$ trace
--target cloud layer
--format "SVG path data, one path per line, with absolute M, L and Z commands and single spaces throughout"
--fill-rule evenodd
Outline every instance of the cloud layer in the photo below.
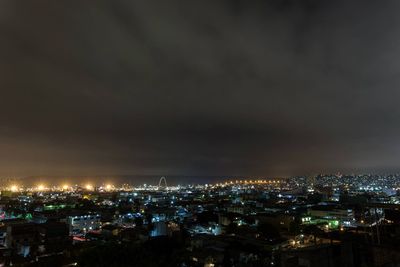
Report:
M 400 115 L 398 100 L 400 96 L 400 22 L 398 1 L 268 1 L 121 1 L 52 1 L 48 0 L 26 1 L 6 0 L 0 2 L 0 175 L 184 174 L 209 175 L 288 175 L 330 172 L 398 171 L 399 150 L 397 142 L 400 131 L 397 121 Z

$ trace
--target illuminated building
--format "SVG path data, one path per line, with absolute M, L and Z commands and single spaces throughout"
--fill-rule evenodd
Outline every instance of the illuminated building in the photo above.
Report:
M 96 214 L 85 214 L 87 215 L 73 216 L 68 216 L 67 220 L 69 227 L 70 234 L 83 234 L 89 231 L 99 229 L 101 226 L 101 219 L 100 215 Z

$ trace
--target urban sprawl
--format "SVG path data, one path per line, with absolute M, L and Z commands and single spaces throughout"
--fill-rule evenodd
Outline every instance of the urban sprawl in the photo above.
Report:
M 284 178 L 235 178 L 211 184 L 169 185 L 167 178 L 163 177 L 149 185 L 119 185 L 108 183 L 65 184 L 54 186 L 43 184 L 27 187 L 22 184 L 24 180 L 3 179 L 0 203 L 0 266 L 200 266 L 204 267 L 221 266 L 396 266 L 400 263 L 400 175 L 337 175 Z

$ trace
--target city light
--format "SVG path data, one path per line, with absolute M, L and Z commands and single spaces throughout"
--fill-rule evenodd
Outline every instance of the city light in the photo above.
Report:
M 17 185 L 12 185 L 11 184 L 10 189 L 12 192 L 17 192 L 19 189 Z
M 106 190 L 111 190 L 113 187 L 113 185 L 109 184 L 108 184 L 105 186 Z
M 39 184 L 37 187 L 38 192 L 39 191 L 43 191 L 45 188 L 43 184 Z
M 299 0 L 229 1 L 199 1 L 194 5 L 187 1 L 78 1 L 0 1 L 0 71 L 0 267 L 46 266 L 85 267 L 91 266 L 240 267 L 319 267 L 400 267 L 400 148 L 398 144 L 400 106 L 397 101 L 399 94 L 400 45 L 396 45 L 400 26 L 400 1 L 303 1 Z
M 90 184 L 88 184 L 85 186 L 86 190 L 90 190 L 89 191 L 93 190 L 93 186 Z
M 385 217 L 383 209 L 378 209 L 371 215 L 367 213 L 361 213 L 361 219 L 357 219 L 355 210 L 350 206 L 341 206 L 339 202 L 324 204 L 310 205 L 314 199 L 303 198 L 297 201 L 296 196 L 302 196 L 303 192 L 295 193 L 294 188 L 306 188 L 308 180 L 301 177 L 287 179 L 255 179 L 227 180 L 222 182 L 193 185 L 170 186 L 170 188 L 160 187 L 158 183 L 136 186 L 132 186 L 126 191 L 125 187 L 110 181 L 98 183 L 98 189 L 94 180 L 82 183 L 81 188 L 84 192 L 74 191 L 76 185 L 70 180 L 55 184 L 47 180 L 45 182 L 37 181 L 34 187 L 23 187 L 21 182 L 7 183 L 5 195 L 12 201 L 20 201 L 22 209 L 22 218 L 29 224 L 32 220 L 32 214 L 36 209 L 28 203 L 36 203 L 35 198 L 43 202 L 39 208 L 49 215 L 65 213 L 68 229 L 73 229 L 68 233 L 76 241 L 85 242 L 89 239 L 85 235 L 107 233 L 113 225 L 101 222 L 102 210 L 115 209 L 120 213 L 113 224 L 125 229 L 130 228 L 145 229 L 141 222 L 146 220 L 146 214 L 151 213 L 151 222 L 160 226 L 149 232 L 150 236 L 164 235 L 169 231 L 180 231 L 173 218 L 169 219 L 161 210 L 174 209 L 176 216 L 181 220 L 188 217 L 195 218 L 188 210 L 180 206 L 180 202 L 194 199 L 198 202 L 195 213 L 201 214 L 210 201 L 218 202 L 221 195 L 230 200 L 226 210 L 216 212 L 227 218 L 228 213 L 236 213 L 231 222 L 238 228 L 246 228 L 250 225 L 244 218 L 250 215 L 258 215 L 259 207 L 253 205 L 254 199 L 264 201 L 266 192 L 275 197 L 268 199 L 272 203 L 278 204 L 285 203 L 286 207 L 280 209 L 281 215 L 280 221 L 276 220 L 280 227 L 286 227 L 295 221 L 300 233 L 288 235 L 288 240 L 283 246 L 286 251 L 302 248 L 316 249 L 321 244 L 328 244 L 332 241 L 322 236 L 330 232 L 352 233 L 356 227 L 378 225 L 383 226 L 398 223 Z M 218 236 L 223 240 L 226 236 L 223 231 L 223 227 L 210 220 L 206 226 L 196 222 L 192 225 L 187 225 L 187 230 L 194 239 L 197 234 Z M 320 185 L 333 184 L 337 190 L 332 190 L 332 194 L 340 193 L 340 186 L 343 181 L 328 177 L 322 176 L 315 179 L 314 184 Z M 353 177 L 349 182 L 355 183 L 353 194 L 359 193 L 360 184 L 364 188 L 368 186 L 364 179 L 357 180 Z M 399 198 L 395 195 L 387 197 L 376 204 L 390 207 Z M 0 212 L 0 223 L 5 219 L 13 218 L 15 213 Z M 130 209 L 126 210 L 119 204 L 128 200 L 135 207 L 134 212 Z M 261 215 L 268 214 L 268 219 L 274 221 L 274 210 L 260 210 Z M 265 234 L 257 231 L 253 236 L 258 241 L 262 242 Z M 72 197 L 78 200 L 90 200 L 80 207 L 79 202 L 71 203 Z M 305 232 L 304 229 L 316 229 L 318 236 Z M 397 185 L 400 181 L 400 176 L 396 181 L 389 180 L 391 188 Z M 375 196 L 377 201 L 383 197 L 379 190 Z M 213 266 L 214 262 L 210 258 L 206 266 Z M 384 188 L 376 183 L 373 188 Z M 75 215 L 75 210 L 79 211 L 83 215 Z M 340 240 L 333 240 L 334 244 L 339 244 Z M 158 208 L 152 212 L 152 205 Z M 27 215 L 25 209 L 30 210 Z M 19 193 L 10 194 L 10 191 Z M 303 210 L 299 207 L 308 207 Z M 383 179 L 383 183 L 389 183 Z

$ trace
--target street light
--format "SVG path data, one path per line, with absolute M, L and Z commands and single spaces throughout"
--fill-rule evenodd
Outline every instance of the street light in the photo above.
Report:
M 17 192 L 18 190 L 18 186 L 16 185 L 11 185 L 10 190 L 13 192 Z
M 91 184 L 87 184 L 85 187 L 86 189 L 90 191 L 93 190 L 93 186 Z

